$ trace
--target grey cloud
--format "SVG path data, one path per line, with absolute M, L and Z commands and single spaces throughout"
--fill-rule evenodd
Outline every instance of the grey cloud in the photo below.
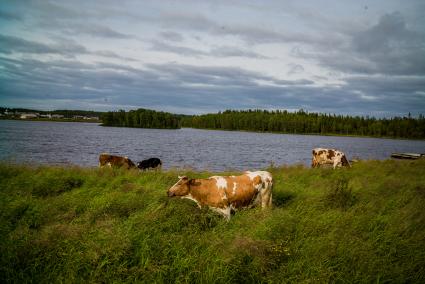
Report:
M 151 50 L 155 51 L 164 52 L 174 53 L 179 55 L 197 57 L 203 56 L 222 57 L 243 57 L 250 58 L 267 59 L 268 57 L 259 54 L 245 49 L 241 49 L 236 47 L 227 46 L 215 47 L 208 51 L 205 51 L 188 47 L 174 45 L 159 41 L 155 40 L 151 42 Z
M 100 50 L 96 51 L 92 51 L 91 53 L 95 55 L 98 55 L 104 57 L 114 58 L 123 60 L 128 61 L 137 61 L 136 59 L 129 57 L 122 56 L 117 54 L 114 52 L 106 50 Z
M 340 37 L 332 34 L 327 34 L 323 33 L 319 35 L 314 34 L 296 33 L 289 31 L 267 29 L 255 26 L 243 25 L 231 25 L 214 21 L 200 14 L 182 13 L 170 13 L 166 14 L 162 14 L 160 18 L 162 25 L 167 28 L 190 30 L 201 32 L 206 32 L 218 36 L 228 35 L 229 36 L 235 36 L 251 44 L 274 43 L 305 43 L 315 45 L 333 46 L 342 44 L 342 41 Z
M 296 74 L 304 72 L 304 69 L 302 65 L 296 64 L 292 64 L 288 67 L 290 67 L 290 70 L 286 73 L 289 75 Z
M 179 33 L 171 31 L 162 31 L 161 33 L 160 31 L 160 36 L 165 39 L 170 41 L 181 42 L 183 41 L 184 37 Z
M 175 29 L 177 28 L 187 30 L 206 31 L 217 27 L 217 24 L 213 21 L 207 18 L 200 14 L 184 13 L 164 13 L 160 15 L 160 21 L 161 25 L 167 28 L 171 28 Z
M 324 50 L 306 51 L 299 47 L 293 50 L 293 55 L 304 58 L 308 58 L 317 60 L 325 67 L 340 71 L 349 74 L 385 74 L 393 76 L 396 75 L 425 75 L 425 37 L 425 33 L 409 30 L 407 25 L 402 15 L 397 12 L 390 14 L 386 14 L 381 17 L 376 25 L 374 25 L 368 29 L 359 32 L 355 32 L 346 35 L 352 40 L 347 42 L 346 46 L 337 46 L 330 50 Z
M 408 111 L 418 113 L 425 108 L 425 102 L 416 90 L 423 90 L 423 76 L 415 79 L 402 77 L 392 83 L 386 77 L 365 79 L 360 77 L 353 77 L 338 88 L 329 88 L 316 87 L 306 80 L 292 81 L 279 80 L 272 77 L 235 67 L 215 67 L 174 64 L 152 64 L 143 69 L 117 64 L 107 63 L 85 64 L 74 60 L 45 62 L 34 60 L 15 60 L 0 57 L 0 64 L 5 71 L 0 76 L 0 90 L 3 95 L 1 101 L 14 102 L 23 99 L 29 101 L 43 100 L 57 103 L 77 98 L 86 104 L 113 110 L 118 106 L 151 107 L 160 106 L 164 109 L 180 109 L 185 113 L 202 112 L 213 110 L 253 108 L 270 108 L 297 109 L 302 108 L 311 111 L 377 115 L 385 115 Z M 271 85 L 262 85 L 257 81 L 267 81 Z M 374 97 L 372 102 L 367 97 Z
M 198 57 L 202 55 L 207 55 L 207 52 L 204 52 L 204 51 L 191 48 L 182 46 L 177 46 L 169 44 L 164 42 L 158 41 L 152 41 L 151 44 L 151 50 L 156 51 L 173 53 L 181 55 L 188 56 Z
M 104 26 L 92 24 L 84 25 L 75 24 L 71 25 L 67 25 L 67 28 L 63 29 L 67 32 L 71 34 L 86 34 L 94 37 L 98 37 L 114 39 L 129 39 L 134 38 L 134 36 L 116 31 L 106 26 Z
M 19 21 L 23 19 L 21 15 L 5 11 L 1 10 L 0 11 L 0 19 L 8 20 L 10 21 L 12 20 Z
M 77 35 L 86 35 L 94 37 L 113 39 L 127 39 L 136 38 L 132 35 L 128 34 L 113 29 L 107 25 L 99 24 L 106 19 L 118 17 L 118 15 L 122 16 L 122 11 L 118 9 L 110 9 L 106 6 L 104 7 L 100 7 L 94 3 L 79 3 L 79 9 L 77 5 L 69 5 L 69 3 L 57 3 L 46 1 L 33 1 L 28 4 L 32 11 L 31 12 L 32 19 L 37 27 L 60 33 L 60 34 Z M 124 14 L 128 16 L 129 12 Z M 93 4 L 95 7 L 89 6 Z M 96 22 L 92 20 L 96 18 Z
M 54 48 L 45 44 L 30 41 L 19 38 L 13 36 L 9 36 L 0 34 L 0 42 L 3 42 L 0 46 L 0 52 L 2 53 L 9 54 L 13 52 L 34 53 L 56 53 L 57 49 Z
M 250 58 L 267 59 L 268 57 L 259 54 L 245 49 L 241 49 L 236 47 L 226 46 L 222 46 L 220 47 L 216 47 L 212 49 L 211 48 L 210 54 L 211 56 L 220 57 L 245 57 Z
M 236 36 L 251 44 L 276 43 L 300 43 L 314 45 L 333 46 L 341 44 L 341 40 L 337 37 L 323 34 L 319 35 L 304 33 L 296 33 L 289 31 L 277 30 L 269 30 L 258 27 L 239 25 L 224 25 L 220 26 L 216 26 L 212 31 L 213 34 L 220 35 L 229 35 Z
M 4 95 L 4 99 L 13 100 L 13 97 L 25 98 L 29 100 L 46 99 L 64 100 L 77 98 L 82 101 L 103 103 L 106 97 L 111 107 L 118 105 L 136 105 L 148 107 L 152 105 L 162 105 L 172 107 L 183 107 L 188 104 L 202 109 L 238 107 L 254 107 L 253 101 L 263 102 L 269 106 L 273 106 L 274 97 L 283 91 L 283 86 L 278 87 L 262 86 L 255 82 L 260 79 L 272 82 L 273 78 L 238 68 L 220 67 L 201 67 L 186 65 L 149 65 L 147 69 L 139 69 L 107 63 L 85 64 L 74 61 L 55 61 L 48 63 L 35 60 L 12 61 L 0 57 L 0 64 L 8 70 L 0 77 L 1 85 L 1 90 Z M 201 87 L 196 83 L 204 83 L 206 87 Z
M 402 15 L 398 12 L 393 12 L 395 13 L 383 15 L 377 24 L 369 29 L 361 32 L 355 35 L 352 40 L 352 45 L 357 52 L 364 53 L 373 53 L 390 52 L 395 48 L 404 48 L 417 45 L 421 45 L 420 41 L 416 42 L 419 36 L 421 35 L 407 29 L 405 21 Z
M 126 57 L 121 56 L 113 52 L 105 50 L 101 50 L 93 51 L 89 50 L 85 47 L 70 40 L 63 40 L 59 43 L 46 44 L 38 42 L 30 41 L 20 38 L 12 36 L 4 35 L 0 34 L 0 42 L 3 42 L 0 46 L 0 53 L 6 54 L 10 54 L 14 52 L 20 53 L 37 54 L 54 54 L 61 55 L 67 57 L 75 57 L 76 55 L 87 54 L 96 55 L 104 57 L 114 58 L 121 59 L 128 61 L 134 61 L 134 59 Z
M 51 1 L 45 1 L 42 0 L 38 1 L 30 1 L 26 4 L 34 11 L 45 17 L 49 17 L 53 19 L 66 19 L 87 18 L 91 16 L 90 10 L 82 9 L 75 9 L 67 7 L 63 5 L 58 4 L 59 2 L 55 3 Z
M 196 83 L 218 87 L 242 87 L 261 86 L 260 82 L 264 82 L 280 87 L 299 85 L 309 85 L 314 82 L 307 80 L 297 80 L 293 81 L 285 80 L 280 80 L 273 77 L 235 67 L 222 67 L 198 66 L 179 64 L 148 64 L 148 68 L 166 76 L 175 78 L 176 81 L 188 84 L 196 84 Z
M 385 97 L 389 94 L 398 94 L 396 95 L 404 94 L 405 97 L 416 92 L 425 90 L 425 76 L 358 76 L 352 76 L 344 80 L 352 89 L 361 90 L 375 96 Z M 424 105 L 425 107 L 425 100 Z

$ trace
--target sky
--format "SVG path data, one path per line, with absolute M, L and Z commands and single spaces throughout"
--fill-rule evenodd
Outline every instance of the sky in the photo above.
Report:
M 310 0 L 300 1 L 166 1 L 89 0 L 57 1 L 1 0 L 0 5 L 0 106 L 33 108 L 42 110 L 65 109 L 79 109 L 103 111 L 144 108 L 186 114 L 212 113 L 229 109 L 303 110 L 313 112 L 382 117 L 387 117 L 425 114 L 425 0 L 327 1 Z

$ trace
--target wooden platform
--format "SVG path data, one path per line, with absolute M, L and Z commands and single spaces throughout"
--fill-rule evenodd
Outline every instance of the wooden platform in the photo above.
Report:
M 392 153 L 391 156 L 392 158 L 401 159 L 418 159 L 422 157 L 425 157 L 425 154 L 411 153 Z

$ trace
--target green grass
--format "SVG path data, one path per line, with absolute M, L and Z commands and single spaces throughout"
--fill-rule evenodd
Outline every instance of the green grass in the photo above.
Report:
M 273 192 L 274 206 L 273 210 L 250 209 L 237 212 L 229 222 L 207 209 L 200 210 L 189 200 L 166 198 L 166 190 L 176 182 L 178 173 L 194 177 L 205 177 L 220 173 L 167 171 L 161 172 L 143 172 L 118 170 L 48 167 L 28 167 L 20 165 L 0 164 L 0 282 L 33 282 L 37 283 L 68 282 L 134 282 L 259 283 L 264 282 L 277 283 L 288 282 L 295 283 L 352 282 L 373 283 L 425 283 L 425 160 L 411 161 L 373 161 L 356 163 L 351 169 L 307 169 L 300 166 L 270 168 L 275 180 Z

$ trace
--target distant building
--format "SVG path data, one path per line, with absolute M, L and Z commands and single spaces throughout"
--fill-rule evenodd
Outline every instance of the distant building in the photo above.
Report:
M 49 118 L 50 119 L 51 118 L 51 114 L 43 114 L 39 116 L 42 118 Z
M 23 119 L 29 119 L 36 118 L 40 115 L 37 113 L 24 113 L 20 115 L 20 118 Z
M 73 119 L 85 119 L 85 117 L 80 115 L 75 115 L 74 114 Z
M 64 115 L 56 114 L 52 114 L 51 117 L 53 119 L 60 119 L 64 118 Z
M 95 116 L 91 117 L 84 117 L 85 120 L 99 120 L 99 117 Z

